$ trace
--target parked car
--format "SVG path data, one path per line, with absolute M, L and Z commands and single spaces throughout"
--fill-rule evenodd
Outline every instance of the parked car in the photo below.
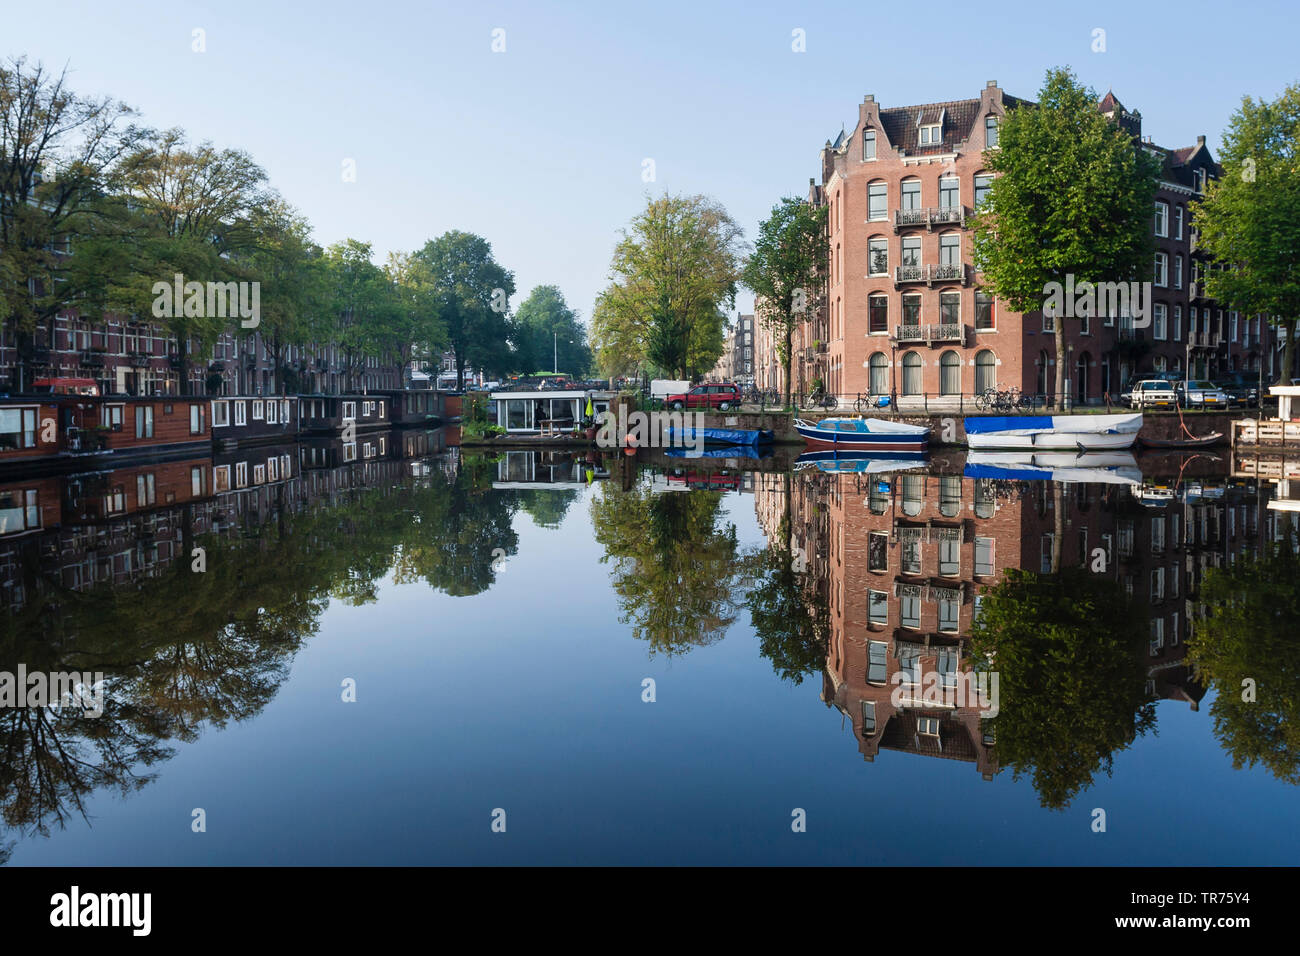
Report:
M 1180 403 L 1187 408 L 1197 407 L 1204 408 L 1229 408 L 1229 395 L 1207 380 L 1179 381 L 1175 387 Z
M 1257 407 L 1259 402 L 1258 378 L 1250 378 L 1240 373 L 1236 373 L 1218 381 L 1214 384 L 1228 395 L 1230 405 L 1237 407 Z
M 742 400 L 740 388 L 732 383 L 709 383 L 695 386 L 686 392 L 667 395 L 664 401 L 667 406 L 674 409 L 693 408 L 709 408 L 724 410 L 740 406 Z
M 1168 382 L 1161 379 L 1146 379 L 1136 383 L 1132 389 L 1129 403 L 1132 408 L 1141 409 L 1152 407 L 1174 407 L 1178 400 L 1175 391 Z

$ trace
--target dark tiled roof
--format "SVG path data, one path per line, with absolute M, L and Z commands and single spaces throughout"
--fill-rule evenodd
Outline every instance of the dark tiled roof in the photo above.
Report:
M 1107 94 L 1101 101 L 1099 105 L 1100 111 L 1104 113 L 1116 110 L 1125 111 L 1123 105 L 1113 93 L 1108 90 Z
M 943 154 L 954 151 L 959 143 L 968 138 L 976 120 L 981 100 L 971 99 L 880 110 L 880 121 L 892 147 L 906 150 L 909 155 Z M 942 143 L 938 145 L 919 145 L 918 126 L 922 123 L 937 123 L 943 115 Z

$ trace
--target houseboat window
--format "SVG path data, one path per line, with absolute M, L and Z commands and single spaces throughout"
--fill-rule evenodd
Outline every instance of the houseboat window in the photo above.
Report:
M 163 415 L 169 415 L 173 414 L 173 406 L 170 404 L 165 404 L 163 410 Z
M 355 420 L 356 416 L 356 401 L 344 401 L 342 404 L 342 418 L 345 420 Z
M 264 404 L 262 400 L 254 400 L 252 403 L 252 416 L 253 420 L 263 420 L 264 416 Z
M 135 408 L 135 437 L 140 438 L 152 438 L 154 433 L 154 410 L 152 406 L 142 405 Z
M 6 408 L 0 410 L 0 450 L 11 449 L 31 448 L 36 446 L 36 426 L 37 408 Z
M 206 472 L 204 466 L 193 466 L 191 469 L 191 486 L 192 496 L 196 497 L 200 497 L 206 494 Z
M 236 401 L 234 404 L 235 418 L 235 426 L 246 426 L 247 416 L 247 409 L 245 401 Z
M 266 481 L 266 466 L 263 464 L 258 464 L 254 466 L 253 483 L 256 485 L 264 484 Z
M 229 425 L 229 403 L 226 401 L 213 401 L 213 427 L 225 427 Z
M 343 450 L 343 458 L 344 462 L 351 462 L 356 460 L 357 454 L 357 442 L 344 443 Z
M 511 399 L 506 401 L 507 417 L 507 429 L 524 429 L 530 427 L 529 414 L 529 403 L 525 400 Z
M 246 462 L 237 462 L 235 468 L 235 488 L 242 488 L 246 487 L 248 483 L 248 467 Z
M 40 527 L 40 512 L 37 501 L 37 491 L 33 489 L 0 491 L 0 535 L 9 534 Z
M 362 403 L 362 413 L 363 417 L 368 418 L 374 414 L 374 407 L 375 403 L 372 401 L 366 401 Z
M 114 431 L 120 431 L 122 427 L 124 418 L 124 405 L 106 405 L 101 407 L 100 423 L 103 427 L 108 428 Z
M 267 401 L 265 410 L 266 412 L 266 422 L 269 424 L 276 424 L 278 421 L 278 403 L 275 401 Z
M 273 457 L 268 459 L 266 464 L 268 479 L 271 481 L 279 481 L 279 462 L 278 458 Z
M 200 404 L 190 404 L 190 433 L 196 435 L 201 435 L 205 433 L 206 429 L 206 414 L 204 406 Z
M 230 465 L 224 465 L 214 468 L 214 491 L 218 493 L 226 492 L 230 490 Z
M 287 424 L 291 422 L 291 404 L 289 400 L 285 399 L 280 401 L 280 418 L 281 422 Z
M 378 416 L 381 420 L 385 417 L 386 413 L 386 405 L 385 401 L 378 401 Z
M 284 478 L 289 478 L 291 473 L 291 460 L 289 454 L 283 454 L 280 456 L 281 462 L 281 473 Z
M 378 441 L 379 454 L 382 455 L 386 454 L 386 437 L 380 437 Z

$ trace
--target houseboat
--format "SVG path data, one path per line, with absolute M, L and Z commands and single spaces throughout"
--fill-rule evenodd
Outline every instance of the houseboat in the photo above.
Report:
M 391 400 L 381 394 L 350 394 L 346 395 L 302 395 L 298 397 L 301 433 L 317 433 L 340 434 L 351 424 L 356 431 L 389 428 L 392 424 L 389 413 Z
M 966 417 L 964 423 L 968 447 L 973 450 L 1024 450 L 1037 451 L 1066 450 L 1082 452 L 1126 450 L 1132 446 L 1142 425 L 1143 414 L 1138 413 L 1117 415 L 1066 415 L 1044 416 L 1031 415 Z
M 395 426 L 418 426 L 429 427 L 438 423 L 442 417 L 441 393 L 427 388 L 422 389 L 414 388 L 402 390 L 383 390 L 372 393 L 387 398 L 389 405 L 389 413 L 390 423 Z
M 99 467 L 98 462 L 140 457 L 177 456 L 209 445 L 212 439 L 209 399 L 184 396 L 100 396 L 54 393 L 0 399 L 0 469 L 7 475 L 47 469 L 62 471 Z
M 211 398 L 211 419 L 213 440 L 219 446 L 227 447 L 236 444 L 271 443 L 292 440 L 299 431 L 300 402 L 296 397 L 280 396 L 224 396 Z
M 347 441 L 341 436 L 319 435 L 307 435 L 300 439 L 298 447 L 300 466 L 303 470 L 314 469 L 330 469 L 349 464 L 388 458 L 392 449 L 402 447 L 400 443 L 395 443 L 396 432 L 377 432 L 372 430 L 356 435 L 355 440 Z
M 544 434 L 570 432 L 576 430 L 587 416 L 586 407 L 593 394 L 588 389 L 495 390 L 489 395 L 496 406 L 496 423 L 510 434 Z M 593 403 L 593 415 L 597 411 Z

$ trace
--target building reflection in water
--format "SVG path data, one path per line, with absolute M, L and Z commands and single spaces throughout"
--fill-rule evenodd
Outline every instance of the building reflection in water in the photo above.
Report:
M 806 469 L 793 476 L 760 473 L 756 480 L 755 509 L 770 543 L 775 541 L 788 514 L 791 550 L 805 558 L 809 593 L 824 600 L 830 615 L 822 699 L 849 719 L 860 751 L 868 762 L 885 749 L 969 762 L 987 781 L 999 771 L 998 754 L 983 702 L 970 695 L 936 706 L 915 692 L 919 674 L 937 673 L 940 686 L 951 687 L 972 668 L 971 629 L 985 587 L 997 584 L 1010 568 L 1046 574 L 1054 568 L 1080 567 L 1111 578 L 1133 601 L 1148 637 L 1140 652 L 1148 698 L 1181 701 L 1196 711 L 1204 694 L 1187 661 L 1187 641 L 1202 612 L 1195 599 L 1204 575 L 1281 538 L 1276 512 L 1267 510 L 1268 484 L 1231 474 L 1221 457 L 1191 454 L 1143 458 L 1142 470 L 1112 469 L 1098 481 L 1020 480 L 966 464 L 961 455 L 925 463 L 899 462 L 894 469 L 875 473 Z

